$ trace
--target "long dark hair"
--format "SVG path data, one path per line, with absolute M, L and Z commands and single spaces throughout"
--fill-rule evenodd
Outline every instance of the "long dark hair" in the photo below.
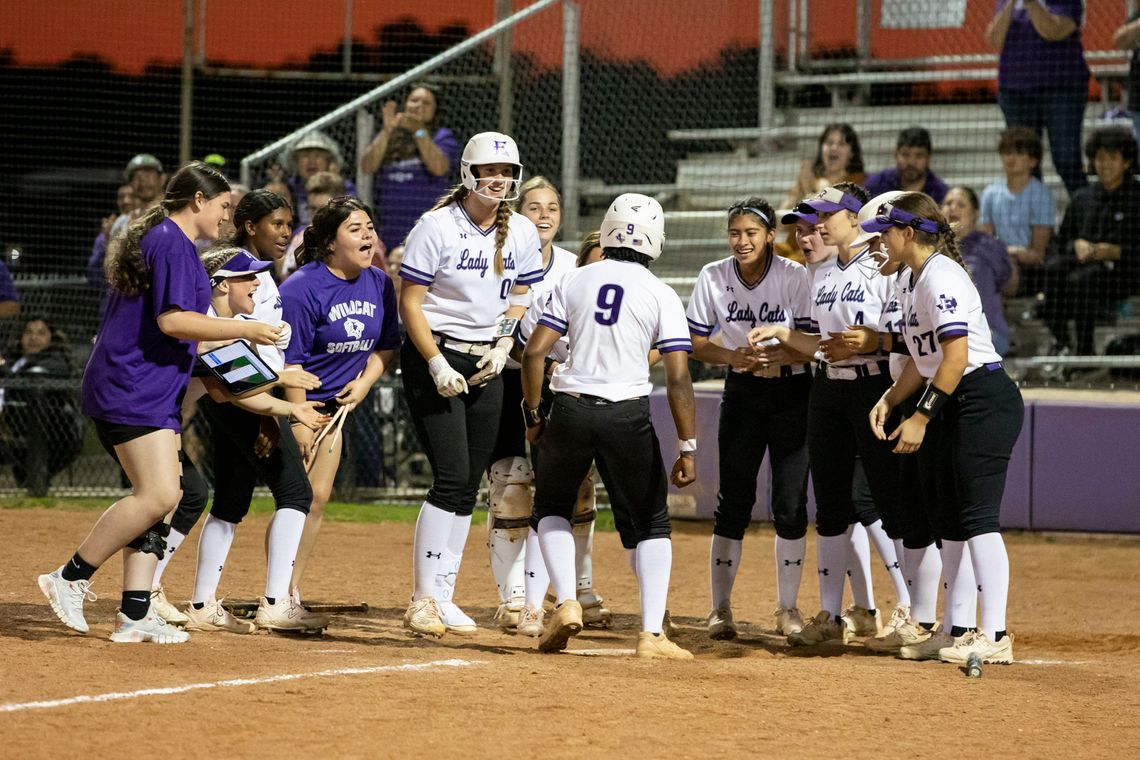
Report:
M 296 252 L 297 266 L 301 267 L 313 261 L 325 261 L 332 255 L 331 246 L 342 223 L 355 211 L 363 211 L 371 220 L 372 216 L 370 208 L 358 199 L 345 196 L 331 199 L 325 206 L 315 212 L 310 226 L 305 230 L 302 243 Z
M 849 176 L 864 173 L 864 165 L 860 142 L 857 134 L 852 126 L 846 123 L 832 123 L 825 126 L 818 140 L 816 156 L 812 168 L 815 177 L 823 176 L 824 166 L 822 156 L 822 146 L 831 132 L 838 132 L 842 134 L 846 142 L 851 148 L 851 155 L 846 168 L 846 172 Z
M 397 129 L 391 135 L 380 165 L 384 165 L 420 156 L 413 134 L 403 129 Z M 418 89 L 424 89 L 431 93 L 435 101 L 435 109 L 431 120 L 424 123 L 424 127 L 433 138 L 439 128 L 442 105 L 439 89 L 430 84 L 421 82 L 413 85 L 408 91 L 408 95 Z
M 148 289 L 147 270 L 141 249 L 142 238 L 171 214 L 188 206 L 199 191 L 208 201 L 231 190 L 229 182 L 218 170 L 204 163 L 195 161 L 181 168 L 168 182 L 163 199 L 147 210 L 129 226 L 126 233 L 110 243 L 105 263 L 105 270 L 108 282 L 116 291 L 128 296 L 138 295 Z
M 260 220 L 277 210 L 282 208 L 292 210 L 290 204 L 281 196 L 273 192 L 261 188 L 248 192 L 238 204 L 233 215 L 233 223 L 236 229 L 233 241 L 239 246 L 248 250 L 249 235 L 245 227 L 247 221 L 256 225 Z

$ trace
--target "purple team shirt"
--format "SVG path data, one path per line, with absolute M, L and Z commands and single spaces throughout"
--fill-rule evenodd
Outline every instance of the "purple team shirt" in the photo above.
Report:
M 20 295 L 15 285 L 12 277 L 7 267 L 0 261 L 0 302 L 15 301 L 20 301 Z
M 992 332 L 996 335 L 995 346 L 1000 345 L 1008 347 L 1010 328 L 1005 318 L 1002 291 L 1012 275 L 1012 269 L 1006 245 L 999 240 L 976 229 L 960 240 L 961 255 L 971 274 L 980 296 L 983 310 Z
M 446 128 L 439 128 L 433 136 L 433 142 L 448 159 L 449 172 L 441 176 L 432 175 L 418 155 L 408 159 L 383 165 L 376 174 L 375 206 L 380 219 L 379 234 L 388 250 L 402 244 L 408 233 L 422 214 L 430 209 L 440 197 L 446 193 L 450 186 L 450 176 L 458 161 L 459 147 L 457 139 L 453 132 Z
M 898 168 L 889 168 L 874 174 L 870 175 L 864 183 L 864 187 L 872 198 L 887 192 L 903 190 Z M 938 177 L 934 172 L 928 171 L 923 185 L 922 192 L 934 199 L 936 203 L 941 203 L 949 189 L 945 182 Z
M 1083 12 L 1083 0 L 1042 0 L 1042 4 L 1053 14 L 1068 17 L 1076 23 L 1077 29 L 1062 41 L 1050 42 L 1041 37 L 1034 28 L 1025 9 L 1020 7 L 1013 11 L 1010 25 L 999 58 L 999 88 L 1017 90 L 1045 88 L 1087 88 L 1089 71 L 1084 57 L 1080 34 Z M 995 15 L 1008 3 L 1016 0 L 997 0 Z
M 107 304 L 105 316 L 84 372 L 82 388 L 83 414 L 95 419 L 117 424 L 181 430 L 180 408 L 196 354 L 197 342 L 179 340 L 162 333 L 157 324 L 157 316 L 172 310 L 192 311 L 205 314 L 210 303 L 210 285 L 194 244 L 173 221 L 168 218 L 145 234 L 141 242 L 142 255 L 147 270 L 148 288 L 139 295 L 126 296 L 112 289 Z
M 285 354 L 285 364 L 296 364 L 321 378 L 321 388 L 307 392 L 307 399 L 326 402 L 334 397 L 365 368 L 368 359 L 372 352 L 398 348 L 400 344 L 396 295 L 392 280 L 376 266 L 365 270 L 355 280 L 347 281 L 335 276 L 323 262 L 316 261 L 299 268 L 280 287 L 284 319 L 292 328 L 292 336 Z

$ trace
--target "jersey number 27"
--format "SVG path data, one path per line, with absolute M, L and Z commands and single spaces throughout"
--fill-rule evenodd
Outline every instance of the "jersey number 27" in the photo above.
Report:
M 605 284 L 599 290 L 597 300 L 598 311 L 594 315 L 596 322 L 605 326 L 612 326 L 617 322 L 620 312 L 624 292 L 621 286 L 613 284 Z

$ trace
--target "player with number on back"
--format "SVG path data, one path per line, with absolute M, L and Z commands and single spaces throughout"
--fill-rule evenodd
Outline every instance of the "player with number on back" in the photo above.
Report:
M 893 517 L 896 506 L 897 474 L 890 450 L 863 429 L 862 417 L 889 384 L 887 361 L 876 354 L 855 356 L 834 363 L 822 362 L 812 384 L 808 421 L 808 445 L 817 506 L 818 562 L 822 611 L 799 632 L 788 636 L 792 645 L 812 645 L 853 636 L 876 636 L 880 633 L 879 616 L 866 584 L 867 598 L 861 600 L 859 588 L 853 583 L 856 604 L 840 615 L 843 586 L 850 559 L 850 539 L 858 516 L 852 498 L 853 474 L 860 458 L 883 526 L 877 520 L 865 525 L 886 565 L 897 569 Z M 867 279 L 859 263 L 869 253 L 852 247 L 860 232 L 856 216 L 867 198 L 865 189 L 851 183 L 840 183 L 799 204 L 797 211 L 815 215 L 824 242 L 838 247 L 834 264 L 818 269 L 812 315 L 821 335 L 807 334 L 777 324 L 753 329 L 749 337 L 753 343 L 774 338 L 799 353 L 812 354 L 819 348 L 819 337 L 842 332 L 852 325 L 870 324 L 880 330 L 891 287 L 883 278 Z M 910 604 L 901 574 L 896 586 L 900 604 Z
M 558 652 L 583 628 L 582 607 L 576 599 L 574 541 L 571 523 L 581 483 L 594 461 L 607 489 L 624 548 L 635 551 L 635 567 L 640 589 L 642 621 L 637 647 L 638 657 L 688 659 L 693 656 L 668 639 L 662 629 L 672 561 L 671 528 L 666 504 L 667 482 L 658 442 L 649 413 L 649 349 L 656 346 L 664 355 L 668 398 L 679 438 L 680 455 L 672 468 L 672 482 L 680 488 L 695 480 L 695 407 L 687 360 L 691 345 L 683 308 L 678 295 L 649 272 L 649 264 L 661 255 L 664 236 L 664 213 L 657 200 L 638 194 L 624 194 L 613 202 L 600 225 L 604 261 L 568 273 L 553 291 L 550 301 L 524 352 L 523 373 L 524 408 L 529 440 L 540 443 L 535 502 L 538 535 L 557 605 L 538 644 L 540 652 Z M 569 359 L 555 370 L 551 383 L 554 399 L 548 423 L 540 407 L 545 361 L 561 334 L 569 336 Z
M 891 260 L 909 267 L 899 294 L 903 315 L 902 338 L 911 355 L 901 375 L 869 412 L 871 428 L 880 440 L 895 441 L 895 453 L 915 453 L 932 464 L 941 483 L 952 483 L 955 499 L 938 501 L 944 578 L 957 578 L 960 563 L 971 562 L 981 602 L 981 627 L 976 632 L 957 627 L 934 635 L 920 646 L 943 645 L 938 654 L 943 661 L 965 664 L 973 653 L 985 662 L 1012 663 L 1012 637 L 1005 628 L 1010 565 L 999 527 L 999 512 L 1010 455 L 1021 429 L 1024 407 L 1020 392 L 1003 370 L 992 342 L 979 295 L 959 255 L 956 237 L 932 198 L 919 193 L 910 193 L 878 208 L 875 218 L 862 224 L 865 231 L 878 232 Z M 925 386 L 915 411 L 888 435 L 885 427 L 894 407 Z M 942 423 L 938 441 L 924 442 L 929 423 Z
M 750 198 L 728 208 L 728 239 L 733 256 L 705 265 L 698 277 L 686 311 L 696 359 L 729 367 L 721 405 L 718 438 L 720 475 L 717 508 L 710 551 L 712 610 L 708 618 L 708 633 L 714 639 L 733 639 L 738 633 L 731 606 L 731 594 L 741 561 L 743 539 L 756 497 L 756 479 L 766 450 L 772 465 L 772 511 L 776 530 L 775 549 L 779 605 L 775 614 L 778 631 L 786 636 L 804 625 L 795 601 L 802 571 L 807 529 L 806 494 L 808 459 L 806 439 L 807 407 L 812 377 L 804 356 L 799 363 L 760 369 L 756 352 L 747 339 L 749 330 L 763 324 L 780 324 L 790 328 L 811 330 L 810 276 L 803 265 L 774 255 L 775 213 L 766 199 Z M 709 339 L 718 332 L 720 345 Z
M 413 545 L 413 596 L 403 624 L 416 634 L 474 633 L 475 622 L 452 601 L 482 474 L 488 469 L 498 431 L 503 393 L 501 374 L 513 343 L 515 326 L 531 301 L 530 286 L 544 278 L 539 238 L 534 223 L 511 210 L 510 202 L 517 199 L 522 167 L 515 141 L 504 133 L 484 132 L 469 139 L 461 158 L 461 183 L 423 215 L 408 237 L 400 270 L 402 281 L 400 311 L 408 337 L 400 353 L 405 394 L 417 436 L 433 468 L 433 482 L 418 517 Z

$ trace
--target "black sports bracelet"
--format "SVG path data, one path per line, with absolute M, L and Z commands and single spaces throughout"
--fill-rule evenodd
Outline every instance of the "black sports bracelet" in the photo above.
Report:
M 920 399 L 918 403 L 916 411 L 931 419 L 935 417 L 941 409 L 949 400 L 950 395 L 936 388 L 931 382 L 927 387 Z
M 527 428 L 532 428 L 541 425 L 546 419 L 541 407 L 532 409 L 527 407 L 525 399 L 521 403 L 522 412 Z

